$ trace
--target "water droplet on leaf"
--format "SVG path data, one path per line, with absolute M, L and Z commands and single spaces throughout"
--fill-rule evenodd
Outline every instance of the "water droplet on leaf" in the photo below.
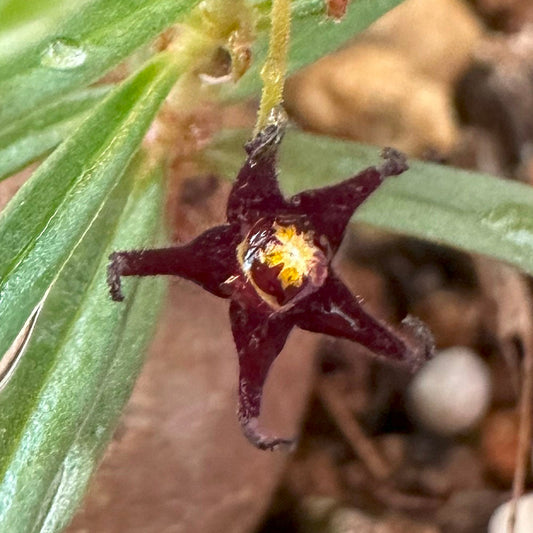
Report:
M 517 203 L 506 203 L 492 210 L 482 219 L 484 223 L 499 233 L 503 233 L 507 239 L 521 246 L 528 246 L 533 247 L 533 223 L 532 208 L 530 205 Z
M 41 55 L 41 65 L 45 67 L 60 70 L 69 70 L 82 66 L 86 60 L 87 56 L 86 51 L 81 47 L 79 43 L 72 39 L 66 38 L 57 38 L 49 43 Z

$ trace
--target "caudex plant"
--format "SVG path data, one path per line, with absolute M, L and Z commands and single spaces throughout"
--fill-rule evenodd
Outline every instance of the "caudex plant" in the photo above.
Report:
M 353 220 L 495 257 L 533 274 L 533 192 L 525 185 L 411 160 L 392 149 L 380 150 L 290 130 L 281 107 L 284 76 L 336 49 L 402 0 L 342 2 L 318 0 L 73 0 L 20 2 L 9 0 L 0 3 L 0 178 L 6 178 L 38 159 L 41 163 L 0 214 L 0 531 L 60 531 L 68 524 L 131 392 L 164 295 L 159 274 L 180 276 L 197 283 L 213 294 L 230 299 L 230 315 L 239 361 L 239 421 L 252 444 L 268 449 L 290 444 L 289 439 L 261 434 L 258 425 L 262 388 L 267 372 L 294 326 L 357 341 L 384 357 L 416 367 L 432 354 L 432 336 L 421 322 L 410 316 L 398 327 L 388 326 L 368 314 L 330 268 L 349 221 Z M 239 152 L 239 171 L 227 202 L 227 224 L 212 228 L 184 246 L 170 246 L 162 231 L 163 177 L 176 148 L 162 133 L 170 131 L 160 106 L 177 110 L 193 107 L 196 94 L 221 104 L 258 95 L 263 88 L 255 132 L 246 134 L 246 154 L 242 149 L 242 133 L 223 132 L 202 157 L 228 162 Z M 290 146 L 290 158 L 283 154 L 284 146 Z

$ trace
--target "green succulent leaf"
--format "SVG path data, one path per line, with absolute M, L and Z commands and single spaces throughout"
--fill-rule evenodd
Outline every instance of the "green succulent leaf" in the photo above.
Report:
M 92 223 L 137 149 L 156 112 L 178 77 L 181 70 L 171 56 L 161 55 L 109 94 L 76 130 L 41 166 L 21 189 L 0 215 L 0 342 L 0 354 L 5 354 L 85 233 Z
M 390 179 L 357 210 L 353 220 L 397 232 L 452 246 L 470 252 L 485 254 L 512 264 L 533 275 L 533 187 L 479 173 L 464 171 L 449 167 L 411 160 L 409 171 L 394 179 Z M 287 195 L 301 190 L 324 186 L 351 176 L 363 168 L 379 163 L 379 150 L 373 147 L 290 130 L 281 146 L 280 167 L 280 181 Z M 204 160 L 210 169 L 232 180 L 244 160 L 243 143 L 251 136 L 250 131 L 241 131 L 223 133 L 204 154 Z
M 153 39 L 168 26 L 180 20 L 192 10 L 200 0 L 101 0 L 61 1 L 56 5 L 40 0 L 41 9 L 38 17 L 28 13 L 27 2 L 9 2 L 3 9 L 10 15 L 11 25 L 3 30 L 0 39 L 0 124 L 6 124 L 21 117 L 58 97 L 98 79 L 111 68 L 126 58 L 135 50 Z
M 354 37 L 388 11 L 400 4 L 403 0 L 358 0 L 350 3 L 345 17 L 339 22 L 326 17 L 326 0 L 293 0 L 290 52 L 288 70 L 291 73 L 315 61 L 321 57 L 336 50 L 345 42 Z M 258 92 L 261 86 L 260 74 L 268 49 L 268 31 L 262 31 L 253 46 L 252 52 L 254 60 L 252 66 L 235 87 L 227 89 L 226 96 L 231 99 L 242 98 Z M 263 22 L 259 24 L 259 29 L 267 30 L 269 22 L 268 18 L 271 2 L 267 0 L 256 0 L 254 3 L 259 13 L 263 15 Z
M 50 104 L 43 106 L 36 111 L 18 120 L 11 122 L 0 129 L 0 181 L 48 152 L 58 145 L 88 114 L 91 108 L 97 103 L 109 92 L 110 88 L 106 86 L 100 86 L 71 93 Z
M 67 525 L 82 496 L 89 478 L 110 436 L 142 364 L 144 349 L 153 330 L 163 294 L 161 283 L 153 279 L 139 283 L 136 279 L 128 280 L 126 287 L 126 302 L 118 303 L 111 300 L 106 282 L 106 269 L 110 252 L 119 249 L 149 246 L 159 232 L 162 198 L 161 169 L 138 157 L 123 175 L 94 222 L 77 247 L 48 293 L 29 341 L 14 372 L 0 395 L 0 529 L 12 533 L 57 532 Z

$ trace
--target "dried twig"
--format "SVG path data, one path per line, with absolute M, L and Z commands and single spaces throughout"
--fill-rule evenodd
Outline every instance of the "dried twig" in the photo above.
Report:
M 374 478 L 381 480 L 388 478 L 391 474 L 391 467 L 371 440 L 366 435 L 355 418 L 346 405 L 339 392 L 323 378 L 318 385 L 318 391 L 321 399 L 325 407 L 334 419 L 338 427 L 352 448 L 354 452 L 362 461 Z
M 524 491 L 527 468 L 531 446 L 532 426 L 533 386 L 533 307 L 528 286 L 523 276 L 510 267 L 478 257 L 476 264 L 482 288 L 491 301 L 494 315 L 492 325 L 498 339 L 502 353 L 508 362 L 522 355 L 521 385 L 519 399 L 520 420 L 519 425 L 519 436 L 511 502 L 507 526 L 508 533 L 514 533 L 518 501 Z
M 524 352 L 523 357 L 522 384 L 520 396 L 520 412 L 519 433 L 517 457 L 514 475 L 512 497 L 507 529 L 509 533 L 513 533 L 515 529 L 516 517 L 518 502 L 524 490 L 528 461 L 531 447 L 532 425 L 533 387 L 533 355 L 531 335 L 523 345 Z

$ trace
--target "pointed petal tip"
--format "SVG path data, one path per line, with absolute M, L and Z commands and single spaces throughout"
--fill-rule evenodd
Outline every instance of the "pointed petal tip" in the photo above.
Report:
M 120 254 L 114 251 L 109 257 L 110 262 L 107 269 L 107 281 L 109 288 L 110 295 L 112 300 L 119 302 L 125 300 L 121 290 L 120 267 Z
M 433 357 L 435 352 L 435 343 L 433 335 L 427 325 L 418 318 L 408 314 L 402 321 L 402 329 L 404 334 L 408 337 L 411 354 L 408 361 L 410 367 L 413 372 L 417 371 L 425 362 Z
M 278 451 L 291 452 L 295 450 L 297 443 L 296 439 L 291 439 L 269 436 L 262 433 L 258 428 L 258 418 L 242 419 L 240 421 L 242 429 L 244 435 L 250 443 L 260 450 Z
M 409 169 L 406 156 L 405 154 L 391 147 L 387 147 L 382 150 L 381 156 L 385 160 L 378 169 L 383 176 L 389 176 L 398 175 Z

